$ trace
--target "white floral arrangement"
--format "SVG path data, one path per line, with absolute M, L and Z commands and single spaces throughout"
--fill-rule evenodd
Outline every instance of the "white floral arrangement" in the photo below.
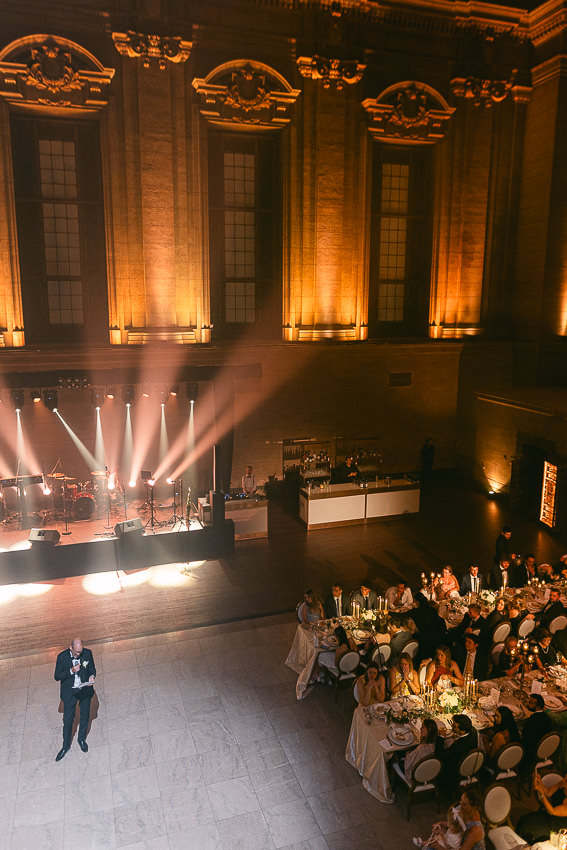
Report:
M 376 613 L 372 610 L 362 610 L 360 614 L 361 621 L 369 622 L 376 621 L 377 617 L 376 618 Z
M 496 600 L 501 593 L 491 590 L 485 589 L 480 591 L 479 595 L 480 599 L 484 601 L 487 604 L 493 606 L 495 605 Z
M 451 611 L 455 614 L 464 614 L 468 609 L 469 604 L 463 596 L 458 598 L 452 598 L 448 601 L 448 605 Z
M 450 713 L 454 714 L 459 712 L 462 708 L 462 695 L 458 692 L 452 689 L 447 689 L 440 694 L 438 699 L 439 705 L 444 711 L 446 713 Z

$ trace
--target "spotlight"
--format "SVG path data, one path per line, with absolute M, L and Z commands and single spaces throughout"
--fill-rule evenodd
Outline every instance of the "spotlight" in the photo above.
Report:
M 47 496 L 51 495 L 52 491 L 48 483 L 44 474 L 42 474 L 42 491 L 43 495 Z
M 162 406 L 163 408 L 167 402 L 169 397 L 169 393 L 168 388 L 161 388 L 158 392 L 158 400 Z
M 43 400 L 44 404 L 47 409 L 52 411 L 56 411 L 58 406 L 58 398 L 56 390 L 46 390 L 43 394 Z
M 30 396 L 32 400 L 33 403 L 39 403 L 41 400 L 41 393 L 37 390 L 31 390 L 30 392 Z
M 149 478 L 147 481 L 148 486 L 153 487 L 154 487 L 156 482 L 154 478 Z
M 199 389 L 198 383 L 188 383 L 186 387 L 187 398 L 192 402 L 194 402 L 197 400 Z
M 135 388 L 131 385 L 127 385 L 122 388 L 122 399 L 125 405 L 129 406 L 133 404 L 135 400 Z
M 170 477 L 167 477 L 166 479 L 166 483 L 170 485 L 174 484 L 174 479 Z
M 129 486 L 130 488 L 134 488 L 136 485 L 136 481 L 134 480 L 130 480 L 129 482 Z
M 10 395 L 12 405 L 15 411 L 18 412 L 23 408 L 25 399 L 23 390 L 11 390 Z
M 99 389 L 92 389 L 90 395 L 91 404 L 97 409 L 100 409 L 104 403 L 105 399 L 105 395 L 103 391 Z
M 108 387 L 106 393 L 106 397 L 109 399 L 114 399 L 115 395 L 115 388 L 113 387 Z
M 175 397 L 177 396 L 178 392 L 178 386 L 178 384 L 171 385 L 169 392 L 170 396 Z
M 149 392 L 149 388 L 146 386 L 142 388 L 142 392 L 141 394 L 143 398 L 149 398 L 150 393 Z

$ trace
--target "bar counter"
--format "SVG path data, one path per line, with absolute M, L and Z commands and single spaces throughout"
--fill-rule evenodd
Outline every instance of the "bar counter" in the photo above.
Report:
M 420 486 L 401 478 L 391 480 L 389 486 L 385 481 L 369 484 L 363 488 L 356 484 L 332 484 L 321 488 L 301 489 L 299 495 L 299 515 L 308 530 L 343 525 L 358 524 L 380 520 L 385 517 L 397 516 L 419 512 L 420 496 Z

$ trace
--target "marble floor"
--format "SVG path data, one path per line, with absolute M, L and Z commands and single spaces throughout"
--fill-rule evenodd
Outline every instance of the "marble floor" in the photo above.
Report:
M 61 763 L 53 760 L 62 742 L 57 683 L 53 682 L 54 652 L 0 661 L 0 846 L 6 850 L 100 850 L 127 847 L 131 850 L 357 850 L 412 846 L 411 837 L 428 828 L 436 812 L 430 804 L 416 806 L 410 825 L 405 822 L 403 800 L 392 806 L 380 804 L 364 791 L 356 771 L 345 762 L 344 753 L 353 705 L 350 691 L 342 691 L 336 704 L 331 689 L 319 685 L 299 704 L 295 698 L 295 675 L 284 663 L 297 623 L 289 614 L 111 643 L 91 644 L 98 670 L 88 754 L 81 753 L 76 740 Z

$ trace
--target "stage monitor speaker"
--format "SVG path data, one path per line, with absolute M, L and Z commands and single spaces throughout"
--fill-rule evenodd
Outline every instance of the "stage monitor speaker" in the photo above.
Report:
M 43 543 L 52 546 L 53 546 L 59 543 L 60 538 L 60 534 L 58 530 L 54 529 L 32 528 L 30 532 L 28 540 L 33 544 Z
M 134 532 L 143 533 L 143 526 L 140 518 L 137 517 L 131 520 L 127 520 L 117 523 L 114 527 L 114 533 L 119 540 L 126 534 Z

